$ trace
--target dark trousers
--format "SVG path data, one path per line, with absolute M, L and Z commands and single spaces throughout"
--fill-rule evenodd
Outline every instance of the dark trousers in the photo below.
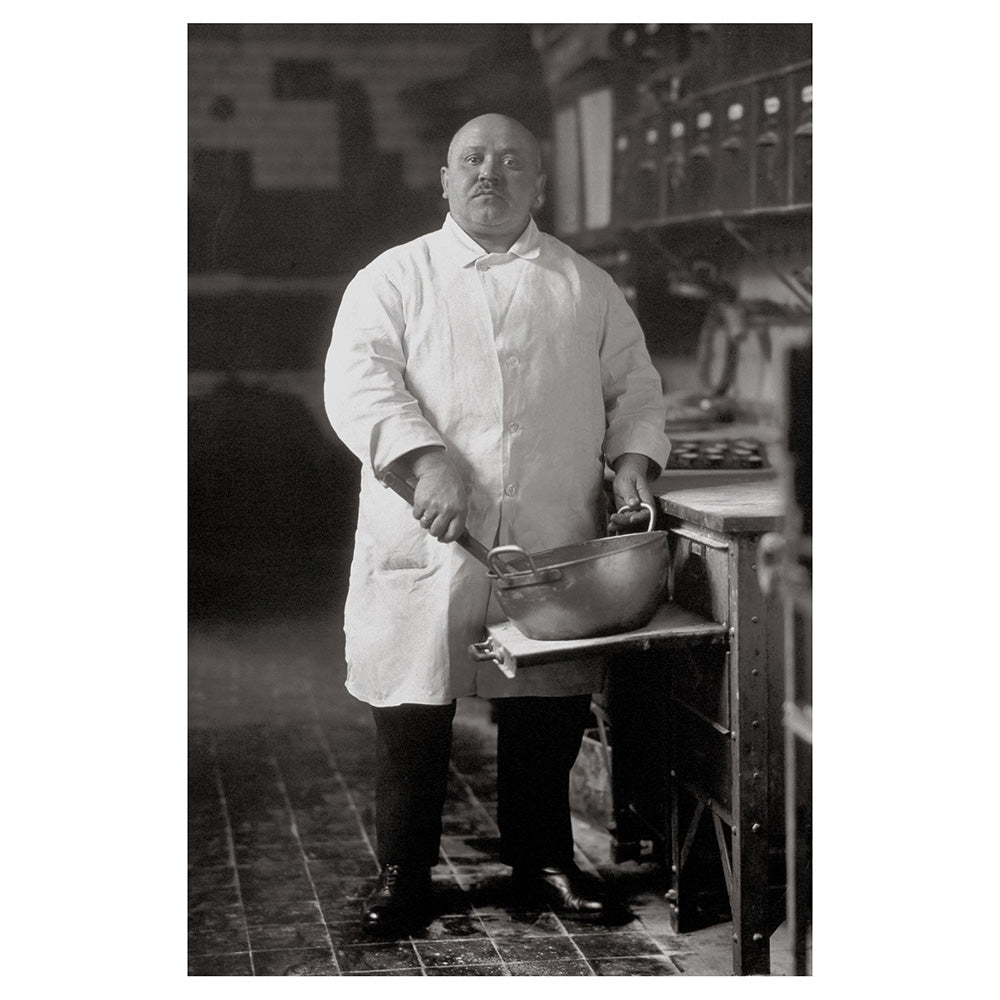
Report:
M 497 757 L 497 796 L 502 862 L 516 866 L 563 865 L 573 861 L 573 843 L 569 804 L 569 776 L 589 720 L 590 696 L 501 698 L 496 703 L 498 734 Z M 379 863 L 430 868 L 438 862 L 455 705 L 442 706 L 410 705 L 372 709 L 376 727 L 376 818 L 377 852 Z

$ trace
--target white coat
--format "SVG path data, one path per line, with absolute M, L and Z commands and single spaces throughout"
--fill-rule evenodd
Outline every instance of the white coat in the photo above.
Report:
M 662 388 L 636 319 L 610 276 L 556 239 L 539 232 L 533 220 L 508 254 L 488 254 L 448 216 L 442 229 L 384 253 L 355 277 L 346 290 L 334 326 L 325 372 L 325 402 L 333 428 L 362 463 L 359 515 L 345 616 L 348 691 L 371 705 L 444 704 L 456 697 L 587 693 L 603 687 L 603 664 L 594 660 L 523 669 L 509 680 L 492 664 L 472 661 L 467 646 L 483 638 L 486 621 L 500 618 L 484 567 L 458 545 L 438 542 L 414 519 L 407 503 L 378 482 L 377 473 L 414 448 L 443 444 L 459 468 L 468 486 L 468 532 L 486 545 L 515 543 L 530 551 L 601 537 L 607 525 L 603 489 L 605 465 L 627 451 L 644 454 L 662 468 L 668 456 Z

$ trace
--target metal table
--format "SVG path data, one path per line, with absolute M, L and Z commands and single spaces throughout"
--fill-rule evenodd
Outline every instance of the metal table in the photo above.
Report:
M 644 817 L 633 802 L 615 802 L 616 818 L 631 814 L 651 828 L 659 827 L 669 851 L 672 885 L 668 895 L 677 932 L 700 926 L 696 902 L 704 886 L 706 844 L 711 846 L 719 880 L 723 881 L 733 924 L 733 973 L 769 974 L 771 935 L 784 918 L 783 693 L 782 612 L 778 598 L 764 595 L 757 576 L 758 544 L 762 535 L 781 528 L 782 499 L 777 479 L 675 490 L 666 479 L 657 486 L 657 499 L 663 519 L 657 526 L 670 532 L 671 561 L 668 600 L 643 630 L 593 639 L 547 642 L 525 638 L 509 621 L 489 627 L 485 648 L 509 669 L 532 668 L 571 657 L 611 656 L 613 685 L 648 701 L 641 677 L 655 676 L 663 691 L 661 724 L 626 768 L 642 769 L 654 758 L 667 760 L 660 795 L 667 807 Z M 615 728 L 615 700 L 600 711 Z M 657 768 L 651 765 L 644 780 L 659 780 Z M 642 732 L 629 735 L 633 747 L 642 745 Z M 615 794 L 631 782 L 618 780 Z

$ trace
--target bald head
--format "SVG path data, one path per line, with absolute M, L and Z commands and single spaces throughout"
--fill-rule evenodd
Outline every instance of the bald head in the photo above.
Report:
M 497 114 L 486 114 L 473 119 L 461 127 L 450 142 L 446 166 L 441 169 L 442 188 L 453 219 L 485 249 L 491 252 L 507 252 L 530 222 L 531 212 L 542 205 L 545 177 L 541 170 L 541 160 L 538 142 L 529 130 L 512 118 Z
M 455 152 L 469 136 L 478 134 L 483 131 L 490 132 L 498 130 L 505 131 L 533 156 L 536 169 L 541 170 L 541 154 L 539 145 L 533 134 L 517 120 L 503 115 L 491 113 L 472 118 L 456 132 L 449 145 L 447 157 L 448 165 L 452 163 Z

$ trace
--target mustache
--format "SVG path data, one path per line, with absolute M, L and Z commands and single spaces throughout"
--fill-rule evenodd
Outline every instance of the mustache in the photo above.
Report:
M 483 194 L 488 194 L 501 195 L 502 192 L 499 186 L 494 184 L 479 182 L 473 190 L 472 195 L 474 197 Z

